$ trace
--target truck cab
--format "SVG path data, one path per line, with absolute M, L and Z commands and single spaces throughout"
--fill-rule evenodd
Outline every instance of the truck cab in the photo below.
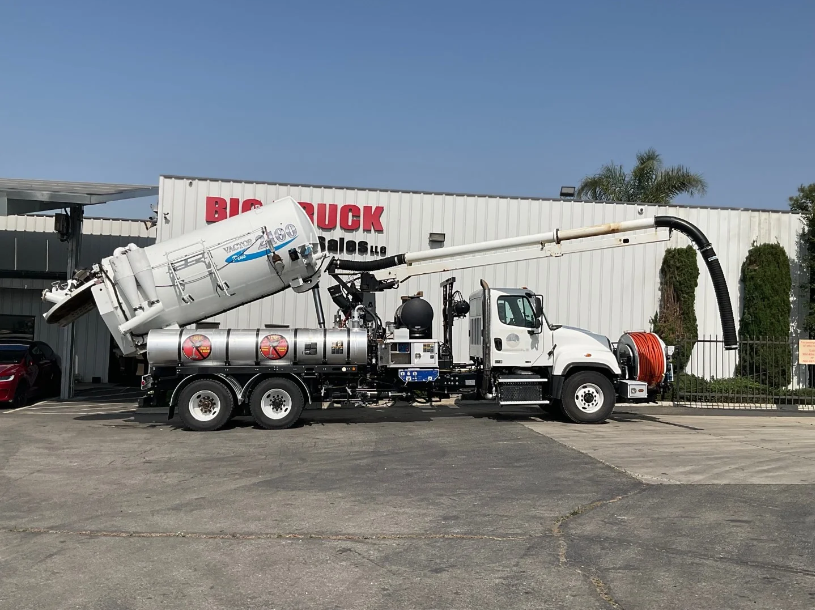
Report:
M 545 315 L 542 296 L 529 289 L 491 288 L 483 281 L 480 289 L 469 296 L 469 353 L 471 360 L 481 366 L 482 374 L 478 384 L 480 392 L 485 398 L 495 398 L 502 405 L 558 404 L 570 419 L 581 422 L 604 421 L 613 409 L 620 380 L 623 375 L 611 342 L 607 337 L 581 329 L 551 324 Z M 632 382 L 627 380 L 624 386 L 627 394 Z

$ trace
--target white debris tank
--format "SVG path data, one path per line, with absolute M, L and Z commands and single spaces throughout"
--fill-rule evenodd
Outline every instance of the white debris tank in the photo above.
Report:
M 286 197 L 217 223 L 173 239 L 142 248 L 133 244 L 119 249 L 88 272 L 67 283 L 43 292 L 43 299 L 56 305 L 45 314 L 46 321 L 64 326 L 96 306 L 123 353 L 127 355 L 144 351 L 146 335 L 150 330 L 188 325 L 289 288 L 301 293 L 318 285 L 323 255 L 319 250 L 317 234 L 306 213 L 292 197 Z

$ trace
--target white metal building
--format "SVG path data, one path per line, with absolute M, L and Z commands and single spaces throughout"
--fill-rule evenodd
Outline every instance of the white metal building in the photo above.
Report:
M 0 216 L 0 337 L 32 338 L 48 343 L 57 353 L 61 353 L 65 334 L 60 327 L 46 324 L 42 316 L 52 305 L 41 301 L 42 290 L 49 287 L 54 281 L 65 281 L 68 247 L 54 231 L 54 217 L 42 215 L 23 215 L 19 216 Z M 112 253 L 115 248 L 130 243 L 145 246 L 155 242 L 155 228 L 148 230 L 144 221 L 94 218 L 86 218 L 83 223 L 80 267 L 89 267 Z M 74 354 L 75 376 L 82 381 L 108 381 L 108 370 L 111 351 L 111 336 L 99 315 L 94 311 L 76 321 Z
M 441 193 L 414 192 L 253 182 L 165 176 L 160 179 L 157 239 L 166 240 L 290 194 L 309 212 L 329 251 L 339 251 L 343 256 L 364 259 L 443 246 L 451 246 L 540 232 L 627 220 L 656 215 L 674 215 L 689 220 L 707 234 L 718 254 L 728 283 L 737 323 L 740 310 L 739 283 L 741 265 L 752 243 L 779 242 L 790 255 L 793 289 L 792 331 L 805 309 L 805 296 L 796 294 L 801 281 L 799 248 L 800 216 L 788 212 L 700 206 L 665 206 Z M 670 242 L 571 255 L 567 257 L 494 266 L 455 272 L 456 286 L 466 298 L 484 277 L 494 287 L 528 287 L 543 295 L 549 322 L 583 327 L 615 339 L 628 330 L 646 329 L 659 304 L 659 267 L 667 246 L 684 246 L 690 243 L 686 237 L 675 232 Z M 317 325 L 310 296 L 287 292 L 227 312 L 207 322 L 226 328 L 249 328 L 273 325 L 305 327 Z M 392 316 L 401 295 L 421 292 L 437 310 L 441 300 L 439 284 L 447 275 L 436 274 L 410 280 L 397 289 L 379 296 L 377 307 L 382 317 Z M 713 287 L 701 257 L 697 310 L 700 337 L 722 335 Z M 458 324 L 455 360 L 467 360 L 466 326 Z M 323 281 L 323 300 L 329 325 L 335 311 L 326 290 L 329 281 Z M 436 311 L 436 337 L 440 332 L 440 311 Z

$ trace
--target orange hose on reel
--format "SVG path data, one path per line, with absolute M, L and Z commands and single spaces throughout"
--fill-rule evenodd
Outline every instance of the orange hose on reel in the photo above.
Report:
M 638 381 L 646 382 L 650 387 L 661 382 L 665 374 L 665 364 L 663 351 L 659 340 L 656 335 L 651 333 L 639 332 L 630 332 L 629 334 L 634 342 L 638 352 Z

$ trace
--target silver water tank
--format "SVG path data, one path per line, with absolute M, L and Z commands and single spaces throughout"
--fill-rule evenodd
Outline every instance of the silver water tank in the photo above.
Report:
M 344 329 L 304 329 L 194 330 L 190 329 L 174 330 L 151 330 L 147 338 L 147 357 L 151 365 L 166 366 L 188 365 L 211 366 L 237 365 L 241 366 L 320 365 L 366 365 L 368 338 L 366 329 Z

